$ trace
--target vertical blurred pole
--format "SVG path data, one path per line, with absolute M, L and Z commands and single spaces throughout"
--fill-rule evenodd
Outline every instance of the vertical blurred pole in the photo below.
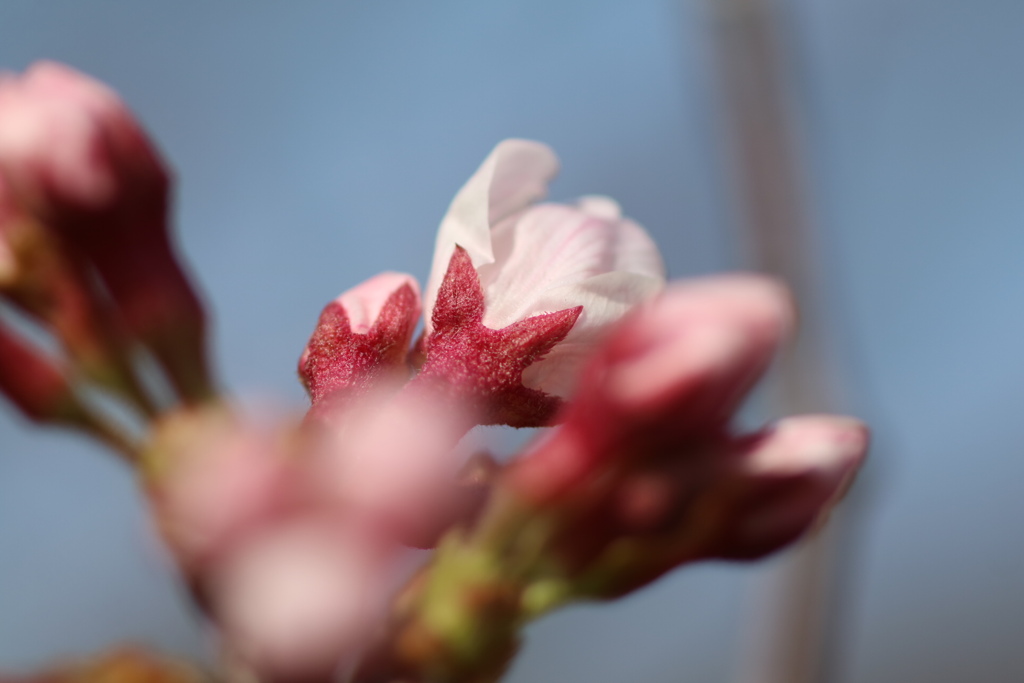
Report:
M 747 250 L 748 263 L 755 269 L 781 278 L 793 289 L 801 314 L 800 337 L 781 361 L 769 390 L 770 409 L 777 414 L 830 411 L 835 408 L 835 394 L 829 378 L 820 302 L 822 280 L 816 266 L 814 242 L 803 197 L 803 179 L 785 73 L 772 0 L 708 0 L 712 14 L 714 57 L 722 116 L 721 128 L 728 146 L 738 224 L 742 225 L 740 245 Z M 827 679 L 834 626 L 831 560 L 838 542 L 839 527 L 833 523 L 828 530 L 807 541 L 776 562 L 757 581 L 755 598 L 746 619 L 737 683 L 821 683 Z

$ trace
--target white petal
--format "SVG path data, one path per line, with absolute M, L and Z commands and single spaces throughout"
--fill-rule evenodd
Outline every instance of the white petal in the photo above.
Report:
M 615 272 L 629 273 L 662 280 L 664 271 L 657 248 L 641 227 L 628 219 L 600 217 L 576 207 L 550 204 L 535 207 L 526 212 L 516 221 L 506 221 L 495 227 L 493 243 L 495 263 L 478 266 L 486 301 L 485 326 L 499 329 L 529 316 L 575 306 L 585 302 L 575 299 L 572 287 L 580 285 L 593 277 Z M 595 294 L 623 300 L 627 306 L 636 303 L 627 279 L 613 281 L 627 287 L 622 293 L 608 287 L 582 293 L 593 306 Z
M 569 335 L 541 360 L 528 367 L 523 374 L 523 385 L 565 398 L 572 394 L 583 364 L 612 327 L 634 306 L 657 295 L 664 287 L 663 277 L 619 271 L 597 275 L 577 283 L 550 290 L 537 299 L 538 307 L 551 311 L 582 305 L 583 312 Z
M 617 202 L 613 199 L 602 195 L 588 195 L 580 198 L 577 202 L 577 207 L 584 212 L 599 218 L 610 220 L 617 220 L 622 218 L 621 208 Z
M 465 248 L 476 266 L 494 262 L 491 240 L 491 227 L 517 214 L 546 195 L 548 183 L 558 172 L 558 161 L 553 151 L 545 145 L 533 141 L 513 139 L 499 143 L 476 172 L 457 194 L 441 224 L 437 238 L 431 272 L 426 286 L 424 315 L 427 332 L 431 327 L 431 314 L 437 292 L 456 244 Z

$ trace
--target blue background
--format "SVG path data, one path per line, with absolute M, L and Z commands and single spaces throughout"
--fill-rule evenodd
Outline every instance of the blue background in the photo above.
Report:
M 425 280 L 437 223 L 454 193 L 498 139 L 514 135 L 551 143 L 564 161 L 554 198 L 599 192 L 616 197 L 660 242 L 674 278 L 740 266 L 722 154 L 705 4 L 692 0 L 584 0 L 321 2 L 3 0 L 0 4 L 0 67 L 19 70 L 40 57 L 62 60 L 113 85 L 134 108 L 179 172 L 179 242 L 214 312 L 214 349 L 227 385 L 239 393 L 301 408 L 304 401 L 293 367 L 322 305 L 342 290 L 384 269 L 408 271 Z M 840 681 L 882 683 L 1024 680 L 1024 544 L 1022 540 L 1024 290 L 1024 3 L 1015 0 L 789 0 L 780 4 L 825 283 L 822 295 L 850 410 L 875 423 L 879 438 L 868 483 L 861 541 L 847 558 L 850 586 Z M 201 652 L 202 637 L 146 524 L 130 474 L 97 448 L 62 433 L 39 433 L 5 410 L 0 415 L 0 668 L 22 670 L 129 638 L 183 654 Z M 511 681 L 723 681 L 732 676 L 756 568 L 710 565 L 683 571 L 614 606 L 574 608 L 536 624 Z

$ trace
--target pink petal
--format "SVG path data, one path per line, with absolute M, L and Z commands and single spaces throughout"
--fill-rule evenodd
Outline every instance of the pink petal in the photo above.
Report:
M 727 416 L 767 365 L 779 342 L 792 327 L 794 315 L 789 297 L 782 287 L 768 278 L 746 275 L 705 277 L 673 286 L 660 298 L 624 322 L 606 349 L 607 373 L 601 374 L 603 396 L 619 409 L 638 415 L 654 410 L 689 408 L 681 414 L 683 423 L 697 426 L 705 420 Z
M 309 517 L 274 529 L 251 541 L 220 566 L 210 582 L 214 608 L 233 647 L 270 680 L 329 680 L 329 674 L 367 640 L 383 612 L 378 604 L 389 583 L 387 573 L 382 573 L 379 561 L 368 547 L 324 518 Z
M 22 81 L 13 79 L 0 83 L 0 159 L 16 190 L 35 202 L 49 201 L 52 190 L 66 201 L 73 201 L 85 206 L 101 205 L 111 200 L 116 191 L 117 180 L 105 158 L 101 144 L 100 122 L 87 111 L 47 92 L 39 93 Z
M 719 520 L 721 528 L 708 555 L 726 558 L 742 559 L 753 558 L 777 550 L 811 529 L 843 494 L 865 458 L 870 435 L 864 424 L 851 418 L 825 415 L 810 415 L 783 419 L 761 437 L 752 442 L 740 456 L 734 470 L 721 485 L 721 496 L 728 501 L 721 509 L 728 512 Z
M 441 224 L 436 242 L 433 263 L 425 294 L 426 331 L 431 329 L 430 317 L 437 292 L 456 244 L 466 249 L 475 265 L 494 262 L 490 230 L 491 226 L 511 217 L 546 195 L 548 183 L 558 172 L 558 161 L 551 149 L 541 143 L 525 140 L 511 139 L 499 143 L 476 172 L 457 194 Z
M 174 467 L 160 486 L 158 500 L 162 522 L 179 554 L 191 570 L 199 570 L 216 555 L 222 553 L 254 529 L 280 516 L 296 496 L 294 474 L 280 434 L 254 423 L 227 420 L 198 425 L 196 440 L 174 455 Z M 185 432 L 193 427 L 180 425 Z
M 776 282 L 759 276 L 720 276 L 674 285 L 661 296 L 624 318 L 591 357 L 573 359 L 585 363 L 578 390 L 563 412 L 563 427 L 517 465 L 518 486 L 534 499 L 549 499 L 564 493 L 595 472 L 610 465 L 607 460 L 637 455 L 636 443 L 643 442 L 648 450 L 670 453 L 687 447 L 694 440 L 720 435 L 740 401 L 766 367 L 779 341 L 791 326 L 793 314 L 788 296 Z
M 401 536 L 407 528 L 428 524 L 432 514 L 441 514 L 465 455 L 456 451 L 456 445 L 475 421 L 465 416 L 452 402 L 434 400 L 433 395 L 407 392 L 395 396 L 385 391 L 366 397 L 337 424 L 328 448 L 324 449 L 317 463 L 318 480 L 315 484 L 330 498 L 343 502 L 384 527 L 390 527 Z
M 635 223 L 617 216 L 613 218 L 600 217 L 573 206 L 546 204 L 529 209 L 515 222 L 507 221 L 493 229 L 494 263 L 478 266 L 487 306 L 483 324 L 496 330 L 535 314 L 571 307 L 581 302 L 571 300 L 573 289 L 591 278 L 613 272 L 620 272 L 663 281 L 664 269 L 657 248 L 647 234 Z M 624 301 L 632 293 L 624 287 Z
M 514 221 L 506 221 L 493 229 L 495 262 L 478 267 L 486 298 L 485 326 L 498 329 L 530 316 L 583 305 L 583 313 L 568 337 L 546 357 L 529 368 L 523 377 L 524 385 L 563 397 L 571 394 L 583 360 L 600 340 L 609 327 L 638 303 L 654 296 L 664 285 L 664 267 L 656 245 L 637 223 L 621 217 L 617 203 L 605 197 L 586 197 L 576 206 L 548 204 L 531 208 Z
M 583 307 L 583 313 L 567 337 L 545 357 L 526 370 L 523 375 L 524 386 L 538 389 L 565 398 L 574 393 L 583 365 L 615 325 L 635 306 L 654 297 L 664 288 L 664 279 L 634 273 L 614 272 L 595 276 L 579 283 L 547 292 L 542 299 L 545 307 L 562 305 L 562 301 L 572 301 Z
M 336 301 L 343 306 L 350 322 L 352 333 L 365 334 L 377 320 L 385 303 L 390 296 L 403 285 L 409 285 L 419 298 L 419 284 L 411 275 L 394 272 L 384 272 L 367 280 L 337 297 Z

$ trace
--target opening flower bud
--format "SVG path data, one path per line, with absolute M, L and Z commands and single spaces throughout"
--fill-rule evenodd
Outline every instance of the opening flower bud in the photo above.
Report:
M 314 417 L 329 417 L 332 411 L 340 410 L 354 398 L 380 385 L 408 375 L 406 360 L 411 339 L 420 315 L 419 287 L 414 278 L 404 274 L 387 272 L 376 276 L 341 295 L 324 308 L 317 325 L 299 361 L 299 375 L 309 392 L 313 406 L 311 413 Z

